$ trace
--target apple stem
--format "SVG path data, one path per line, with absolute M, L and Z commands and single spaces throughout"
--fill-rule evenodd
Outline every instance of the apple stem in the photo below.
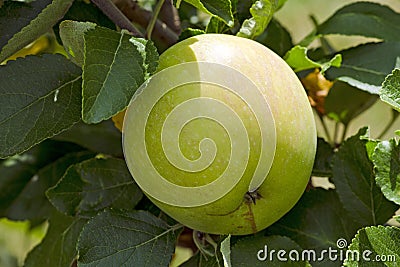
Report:
M 322 115 L 318 112 L 317 111 L 318 117 L 319 118 L 322 125 L 323 129 L 324 130 L 327 141 L 329 144 L 334 145 L 330 136 L 330 134 L 327 126 Z
M 195 230 L 193 232 L 193 240 L 200 253 L 202 253 L 205 258 L 207 258 L 207 256 L 215 257 L 217 248 L 217 244 L 215 242 L 208 234 Z M 214 251 L 212 252 L 207 249 L 207 245 L 205 242 L 212 245 L 214 249 Z
M 246 202 L 248 203 L 250 202 L 254 204 L 254 205 L 256 204 L 256 200 L 261 199 L 259 198 L 263 198 L 262 197 L 258 192 L 257 190 L 253 191 L 250 191 L 246 193 L 244 197 Z

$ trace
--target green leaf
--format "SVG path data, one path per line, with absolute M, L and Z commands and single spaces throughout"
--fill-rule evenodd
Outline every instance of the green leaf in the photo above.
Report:
M 371 225 L 382 224 L 392 217 L 395 212 L 398 208 L 395 204 L 386 199 L 379 188 L 376 184 L 374 175 L 372 162 L 369 160 L 366 148 L 367 139 L 361 137 L 365 136 L 367 132 L 367 128 L 362 128 L 356 135 L 349 138 L 341 145 L 338 151 L 334 156 L 332 161 L 333 175 L 332 180 L 335 186 L 341 202 L 348 213 L 353 219 L 362 225 Z
M 112 207 L 120 209 L 133 209 L 142 197 L 142 192 L 134 182 L 127 168 L 124 160 L 113 158 L 94 158 L 72 166 L 68 169 L 60 181 L 46 193 L 51 203 L 61 212 L 67 215 L 92 216 L 101 210 L 107 207 Z
M 382 85 L 382 87 L 379 93 L 381 100 L 387 103 L 392 106 L 392 107 L 398 111 L 400 111 L 400 69 L 397 68 L 392 71 L 392 73 L 387 76 L 384 81 Z
M 4 6 L 0 9 L 0 29 L 5 30 L 5 32 L 0 32 L 1 39 L 0 46 L 2 48 L 0 54 L 0 63 L 13 54 L 45 33 L 62 18 L 72 4 L 73 0 L 44 0 L 42 1 L 35 1 L 29 4 L 25 4 L 10 2 L 6 2 Z M 16 24 L 14 18 L 18 19 Z M 4 41 L 8 41 L 6 45 Z
M 135 91 L 155 69 L 158 56 L 156 50 L 151 41 L 146 41 L 132 37 L 124 31 L 120 33 L 106 28 L 97 27 L 84 33 L 85 44 L 85 55 L 83 69 L 83 107 L 82 114 L 83 120 L 87 123 L 96 123 L 109 118 L 121 111 L 128 105 Z
M 400 42 L 382 42 L 380 43 L 370 43 L 351 48 L 340 52 L 342 54 L 343 60 L 340 68 L 331 68 L 326 72 L 327 78 L 331 80 L 338 79 L 347 83 L 355 87 L 373 94 L 378 94 L 382 83 L 384 82 L 386 76 L 394 69 L 398 55 L 400 55 Z
M 85 151 L 69 153 L 55 161 L 48 164 L 31 177 L 29 181 L 20 192 L 17 198 L 15 198 L 7 210 L 7 217 L 13 220 L 24 220 L 28 219 L 35 222 L 40 222 L 48 218 L 53 208 L 46 196 L 45 193 L 47 189 L 55 185 L 62 176 L 69 166 L 73 164 L 89 158 L 93 156 L 93 153 Z
M 250 266 L 254 267 L 269 266 L 281 267 L 292 266 L 309 266 L 308 262 L 302 261 L 301 255 L 303 251 L 301 247 L 288 237 L 275 235 L 269 236 L 256 235 L 254 236 L 249 236 L 238 240 L 232 247 L 232 266 Z M 296 251 L 298 257 L 297 259 L 295 253 L 289 256 L 289 252 Z M 294 257 L 292 261 L 290 257 L 293 257 Z
M 1 176 L 0 181 L 0 217 L 5 217 L 16 220 L 30 220 L 34 224 L 43 220 L 47 216 L 41 216 L 44 214 L 36 214 L 36 210 L 45 211 L 41 209 L 40 203 L 31 203 L 32 207 L 36 206 L 32 209 L 22 210 L 24 207 L 20 205 L 16 205 L 16 203 L 24 203 L 21 199 L 30 197 L 35 198 L 35 195 L 29 196 L 23 194 L 29 184 L 33 184 L 33 179 L 41 170 L 46 169 L 48 165 L 59 159 L 66 153 L 73 153 L 82 150 L 82 148 L 73 144 L 69 143 L 50 140 L 46 140 L 21 155 L 17 155 L 1 162 L 0 163 L 0 172 Z M 40 192 L 34 192 L 36 196 L 40 196 Z
M 283 7 L 284 3 L 285 4 L 287 0 L 279 0 L 278 3 L 277 10 L 278 10 Z
M 349 250 L 353 251 L 353 255 L 358 255 L 358 261 L 356 257 L 351 257 L 345 261 L 345 266 L 381 266 L 396 267 L 400 261 L 400 229 L 396 227 L 373 226 L 360 229 L 350 245 Z
M 0 158 L 6 157 L 20 153 L 28 149 L 34 145 L 67 129 L 80 120 L 81 110 L 81 86 L 80 69 L 61 55 L 45 55 L 42 57 L 30 56 L 26 58 L 10 62 L 4 66 L 0 66 L 0 77 L 8 77 L 0 80 L 0 105 L 2 108 L 0 115 Z
M 389 141 L 383 141 L 378 143 L 372 155 L 372 162 L 374 163 L 374 167 L 376 175 L 376 182 L 379 186 L 387 199 L 392 201 L 400 206 L 400 146 L 394 138 Z
M 253 39 L 262 34 L 267 27 L 272 18 L 272 17 L 278 6 L 278 0 L 256 0 L 250 9 L 250 14 L 251 12 L 252 17 L 244 21 L 237 35 L 237 36 L 242 37 Z
M 317 138 L 317 150 L 316 154 L 313 168 L 312 173 L 313 176 L 324 177 L 331 177 L 332 175 L 331 161 L 334 154 L 334 151 L 331 145 L 321 138 Z
M 228 235 L 221 243 L 220 247 L 220 251 L 222 255 L 224 263 L 224 267 L 232 267 L 231 260 L 231 247 L 230 243 L 231 235 Z
M 49 225 L 50 225 L 46 235 L 42 242 L 30 252 L 25 260 L 24 267 L 34 267 L 43 266 L 60 267 L 71 266 L 77 255 L 76 246 L 79 234 L 87 221 L 83 219 L 68 217 L 57 212 L 50 218 Z
M 326 21 L 317 27 L 317 32 L 324 35 L 329 34 L 358 35 L 377 38 L 389 41 L 400 41 L 399 30 L 400 32 L 400 14 L 395 12 L 387 6 L 384 6 L 377 3 L 365 2 L 360 2 L 348 5 L 340 9 Z
M 350 240 L 361 226 L 361 225 L 355 222 L 349 217 L 347 212 L 343 209 L 335 190 L 325 190 L 321 188 L 316 188 L 304 193 L 302 197 L 292 210 L 276 223 L 265 230 L 268 235 L 283 235 L 289 237 L 304 249 L 308 249 L 312 248 L 318 256 L 321 255 L 322 251 L 330 248 L 337 249 L 336 243 L 340 239 Z M 319 266 L 323 267 L 330 266 L 337 266 L 342 263 L 339 260 L 335 261 L 330 261 L 328 257 L 324 257 L 324 260 L 310 261 L 313 266 Z M 255 251 L 253 255 L 256 256 Z
M 145 211 L 140 211 L 120 212 L 111 210 L 103 212 L 90 220 L 81 233 L 77 246 L 79 252 L 78 267 L 93 266 L 168 266 L 174 252 L 177 227 L 169 227 L 165 222 Z
M 255 39 L 256 41 L 261 43 L 269 48 L 282 57 L 293 47 L 292 39 L 288 31 L 276 20 L 272 19 L 267 28 L 264 32 Z
M 59 32 L 63 45 L 71 60 L 79 66 L 82 66 L 84 62 L 84 33 L 87 31 L 96 27 L 96 24 L 89 22 L 83 22 L 71 21 L 68 20 L 61 22 L 60 27 L 60 32 Z
M 336 67 L 340 67 L 342 58 L 340 54 L 335 55 L 333 58 L 326 62 L 321 63 L 311 60 L 307 55 L 308 48 L 297 45 L 287 52 L 284 58 L 287 64 L 293 68 L 296 73 L 300 71 L 309 69 L 320 68 L 322 73 L 323 73 L 327 70 L 332 66 Z
M 122 146 L 122 137 L 121 132 L 117 130 L 111 120 L 107 120 L 97 124 L 86 124 L 80 121 L 69 129 L 54 137 L 52 139 L 75 143 L 92 151 L 118 157 L 123 157 Z
M 216 17 L 211 17 L 211 18 L 208 24 L 207 25 L 205 32 L 208 33 L 223 33 L 230 29 L 229 28 L 222 20 Z
M 179 37 L 179 41 L 181 41 L 196 35 L 204 34 L 207 33 L 203 30 L 190 28 L 186 28 L 188 29 L 183 30 Z
M 210 15 L 218 17 L 224 21 L 229 27 L 233 26 L 234 20 L 231 8 L 232 10 L 231 0 L 183 0 L 186 2 L 192 5 L 198 9 Z
M 374 140 L 374 139 L 367 138 L 366 148 L 368 156 L 368 157 L 372 162 L 372 156 L 376 147 L 379 142 L 378 140 Z
M 348 84 L 337 80 L 329 91 L 328 95 L 325 100 L 325 110 L 329 117 L 336 121 L 341 122 L 347 126 L 350 122 L 350 121 L 366 110 L 374 104 L 378 98 L 377 96 L 358 89 Z
M 141 55 L 143 59 L 143 63 L 142 64 L 144 69 L 145 79 L 146 80 L 155 72 L 158 66 L 158 62 L 159 56 L 156 48 L 151 41 L 146 40 L 141 38 L 135 38 L 131 37 L 130 42 L 134 44 Z

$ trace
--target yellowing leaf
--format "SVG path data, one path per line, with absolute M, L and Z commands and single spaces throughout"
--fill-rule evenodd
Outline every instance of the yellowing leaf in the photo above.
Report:
M 112 121 L 113 121 L 116 128 L 122 132 L 123 122 L 126 110 L 125 108 L 124 110 L 118 113 L 112 117 Z
M 20 50 L 8 58 L 5 62 L 9 60 L 14 60 L 20 57 L 24 57 L 28 55 L 36 55 L 48 49 L 51 45 L 51 43 L 49 39 L 46 35 L 43 35 L 33 42 Z
M 307 90 L 309 99 L 312 106 L 316 109 L 319 114 L 325 114 L 325 99 L 330 89 L 333 85 L 333 83 L 325 78 L 317 68 L 315 71 L 307 75 L 305 78 L 301 79 L 303 85 Z

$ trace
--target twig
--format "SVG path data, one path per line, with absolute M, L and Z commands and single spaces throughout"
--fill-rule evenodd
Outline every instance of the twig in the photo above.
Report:
M 124 29 L 128 30 L 132 34 L 137 37 L 143 37 L 143 36 L 140 32 L 131 22 L 115 5 L 111 0 L 92 0 L 93 3 L 110 19 L 118 26 L 122 29 Z
M 344 142 L 345 140 L 348 128 L 348 123 L 346 124 L 344 124 L 344 126 L 340 142 L 340 144 Z
M 318 112 L 317 113 L 319 118 L 325 133 L 328 143 L 332 144 L 330 145 L 335 145 L 332 143 L 332 139 L 331 139 L 329 131 L 325 122 L 322 115 Z
M 320 39 L 321 47 L 325 54 L 331 54 L 335 53 L 335 50 L 327 40 L 328 39 L 324 38 L 321 34 Z M 311 19 L 316 29 L 318 28 L 319 24 L 315 16 L 314 15 L 310 15 L 310 19 Z
M 377 138 L 378 139 L 382 139 L 382 138 L 388 131 L 392 126 L 396 120 L 399 115 L 399 114 L 396 110 L 392 109 L 392 111 L 391 120 L 389 122 L 382 131 Z
M 336 122 L 335 125 L 333 139 L 334 145 L 335 147 L 338 143 L 337 142 L 337 140 L 339 129 L 339 122 Z
M 146 33 L 147 39 L 151 40 L 151 38 L 152 32 L 156 23 L 158 16 L 163 5 L 165 0 L 159 0 L 153 12 L 152 18 L 151 19 L 146 29 Z

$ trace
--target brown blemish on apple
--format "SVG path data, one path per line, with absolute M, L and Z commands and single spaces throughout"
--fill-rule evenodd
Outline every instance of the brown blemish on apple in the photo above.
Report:
M 252 206 L 256 204 L 256 201 L 262 197 L 257 191 L 249 192 L 247 192 L 244 197 L 244 202 L 248 210 L 244 215 L 246 220 L 250 223 L 253 233 L 255 233 L 259 230 L 257 230 L 257 226 L 255 222 L 254 214 L 252 208 Z
M 244 195 L 243 201 L 234 209 L 233 210 L 223 214 L 219 213 L 219 214 L 206 213 L 207 215 L 214 216 L 226 216 L 231 214 L 239 210 L 241 207 L 243 203 L 247 206 L 250 204 L 256 205 L 256 200 L 257 200 L 263 197 L 258 193 L 257 189 L 256 191 L 248 192 Z

